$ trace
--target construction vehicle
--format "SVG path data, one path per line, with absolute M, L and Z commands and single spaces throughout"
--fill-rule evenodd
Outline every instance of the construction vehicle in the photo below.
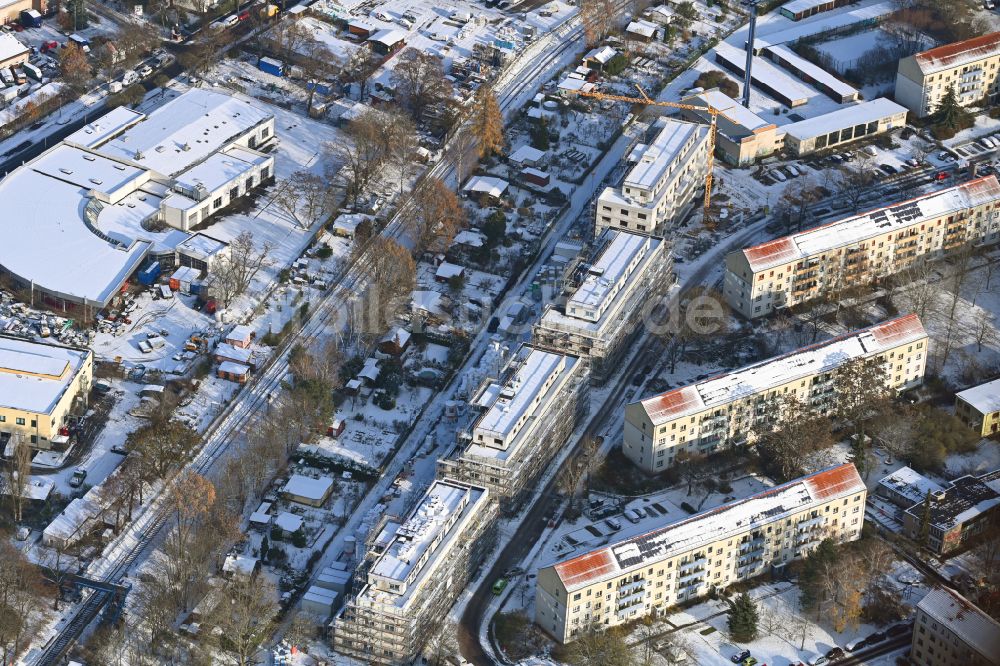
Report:
M 708 113 L 711 117 L 707 161 L 703 210 L 705 220 L 710 218 L 711 191 L 713 176 L 714 153 L 717 127 L 717 116 L 722 115 L 728 117 L 725 113 L 709 105 L 704 106 L 663 101 L 652 100 L 638 84 L 636 85 L 641 97 L 634 97 L 590 91 L 577 91 L 576 94 L 601 100 L 616 101 L 634 104 L 675 108 Z

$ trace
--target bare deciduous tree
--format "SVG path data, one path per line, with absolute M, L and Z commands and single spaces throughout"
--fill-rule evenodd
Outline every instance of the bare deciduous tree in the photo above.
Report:
M 271 265 L 271 244 L 265 243 L 258 248 L 255 244 L 252 232 L 245 231 L 230 242 L 229 252 L 215 261 L 210 272 L 212 288 L 223 307 L 228 307 L 234 300 L 248 289 L 252 281 L 262 269 Z
M 252 666 L 258 662 L 255 657 L 263 641 L 268 638 L 274 625 L 274 618 L 278 609 L 278 593 L 273 584 L 262 576 L 234 576 L 223 585 L 220 600 L 212 615 L 214 624 L 222 630 L 219 640 L 220 647 L 231 656 L 238 666 Z
M 432 106 L 449 102 L 452 94 L 452 85 L 445 75 L 441 58 L 435 55 L 414 49 L 408 49 L 399 56 L 399 61 L 393 69 L 391 77 L 391 84 L 395 92 L 397 101 L 405 107 L 416 121 L 420 121 L 425 111 Z
M 307 229 L 329 216 L 331 210 L 335 204 L 335 194 L 326 178 L 307 170 L 299 170 L 277 184 L 277 190 L 273 200 L 276 206 L 295 221 L 300 228 Z

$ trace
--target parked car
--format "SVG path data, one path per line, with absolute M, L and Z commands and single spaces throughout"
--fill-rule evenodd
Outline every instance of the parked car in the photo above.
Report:
M 73 473 L 69 481 L 69 485 L 74 488 L 82 486 L 87 476 L 87 471 L 81 468 L 76 468 Z
M 141 78 L 146 78 L 152 74 L 153 70 L 151 66 L 147 64 L 145 64 L 139 68 L 138 73 Z
M 881 164 L 880 167 L 883 171 L 889 175 L 896 175 L 899 171 L 898 169 L 890 165 L 886 164 Z
M 769 175 L 775 180 L 779 182 L 786 182 L 788 178 L 777 168 L 768 172 Z
M 934 175 L 934 180 L 939 181 L 947 180 L 950 176 L 949 172 L 941 171 Z
M 737 654 L 733 655 L 730 659 L 733 663 L 739 663 L 748 658 L 751 654 L 749 650 L 744 650 Z
M 842 658 L 844 655 L 844 650 L 839 647 L 834 647 L 826 653 L 826 658 L 832 660 Z

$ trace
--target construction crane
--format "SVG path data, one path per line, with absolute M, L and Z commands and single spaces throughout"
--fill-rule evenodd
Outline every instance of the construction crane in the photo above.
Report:
M 689 110 L 697 112 L 706 112 L 710 114 L 711 120 L 710 124 L 704 199 L 704 219 L 709 220 L 713 174 L 714 151 L 717 128 L 717 117 L 721 115 L 728 117 L 725 113 L 707 104 L 703 106 L 655 100 L 651 99 L 639 85 L 634 84 L 642 97 L 634 97 L 589 91 L 576 91 L 578 95 L 596 99 L 674 108 Z

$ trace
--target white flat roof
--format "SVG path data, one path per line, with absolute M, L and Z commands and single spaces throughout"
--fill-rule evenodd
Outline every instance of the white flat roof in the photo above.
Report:
M 212 154 L 203 161 L 190 169 L 180 174 L 177 178 L 178 183 L 184 187 L 193 189 L 200 183 L 210 193 L 242 177 L 242 175 L 252 170 L 254 166 L 266 162 L 269 158 L 262 155 L 258 156 L 248 151 L 232 149 L 225 152 Z
M 690 96 L 682 101 L 689 103 L 708 105 L 724 114 L 720 120 L 727 120 L 749 132 L 760 128 L 774 125 L 775 123 L 764 119 L 732 98 L 717 89 L 713 89 Z
M 769 45 L 795 42 L 804 38 L 825 33 L 840 28 L 881 18 L 896 11 L 895 3 L 891 0 L 885 0 L 880 2 L 868 3 L 862 2 L 848 11 L 825 13 L 819 16 L 795 22 L 792 26 L 769 33 L 759 29 L 754 48 L 759 49 Z
M 532 161 L 536 162 L 544 157 L 546 153 L 529 145 L 526 144 L 521 146 L 508 156 L 508 159 L 512 162 L 520 164 L 526 161 Z
M 174 176 L 205 159 L 248 130 L 273 117 L 267 110 L 226 94 L 199 88 L 193 88 L 151 113 L 145 120 L 103 145 L 100 152 L 134 162 L 164 175 Z
M 960 398 L 981 413 L 985 414 L 1000 411 L 1000 378 L 992 381 L 967 389 L 956 394 L 956 397 Z
M 231 361 L 225 361 L 219 364 L 219 371 L 223 373 L 239 376 L 245 375 L 250 372 L 249 366 L 239 363 Z
M 989 202 L 1000 201 L 1000 184 L 994 174 L 934 192 L 920 197 L 863 213 L 789 236 L 782 237 L 742 250 L 752 271 L 757 272 L 849 245 L 899 229 L 905 228 Z
M 853 464 L 847 463 L 806 476 L 746 498 L 734 501 L 640 535 L 622 540 L 555 564 L 555 571 L 569 592 L 604 579 L 610 579 L 653 562 L 661 562 L 692 550 L 777 521 L 827 501 L 864 491 L 865 485 Z
M 653 189 L 660 181 L 678 158 L 679 153 L 695 133 L 707 132 L 707 128 L 698 124 L 668 119 L 654 140 L 647 148 L 639 162 L 629 171 L 624 180 L 624 186 L 646 189 Z
M 804 84 L 769 61 L 759 56 L 754 56 L 752 64 L 752 81 L 766 86 L 777 93 L 794 102 L 803 101 L 816 96 L 817 91 Z M 735 47 L 725 42 L 720 42 L 714 47 L 718 56 L 742 73 L 744 70 L 746 53 L 742 50 Z
M 644 20 L 631 21 L 626 28 L 626 32 L 631 32 L 646 37 L 652 37 L 655 33 L 659 26 L 657 24 Z
M 496 436 L 502 438 L 508 437 L 524 416 L 530 416 L 542 393 L 544 386 L 552 376 L 558 374 L 563 363 L 568 358 L 562 355 L 532 348 L 524 358 L 521 366 L 500 389 L 495 400 L 476 425 L 475 432 L 490 437 Z
M 906 108 L 886 98 L 877 99 L 863 102 L 818 116 L 782 126 L 781 131 L 800 140 L 806 140 L 858 125 L 879 121 L 897 114 L 908 112 Z
M 27 53 L 29 49 L 11 34 L 7 33 L 0 33 L 0 61 L 4 61 Z
M 769 46 L 767 50 L 789 63 L 800 72 L 831 89 L 840 95 L 847 97 L 855 97 L 860 93 L 857 89 L 842 81 L 822 68 L 803 58 L 790 49 L 780 45 Z
M 119 106 L 97 119 L 85 125 L 67 137 L 64 141 L 90 148 L 95 148 L 116 135 L 140 122 L 146 118 L 145 114 L 131 109 L 126 106 Z
M 404 31 L 397 29 L 384 29 L 375 33 L 368 38 L 368 41 L 378 42 L 387 46 L 392 46 L 401 41 L 405 40 L 406 34 Z
M 780 9 L 788 11 L 792 13 L 797 13 L 815 8 L 830 2 L 830 0 L 792 0 L 780 6 Z
M 330 478 L 324 477 L 316 479 L 302 475 L 296 474 L 291 476 L 281 491 L 285 493 L 295 496 L 318 501 L 324 497 L 329 490 L 333 483 Z
M 955 591 L 944 587 L 934 587 L 918 604 L 918 609 L 922 611 L 954 633 L 962 642 L 996 665 L 1000 649 L 1000 625 L 980 609 Z
M 33 413 L 48 414 L 54 409 L 73 379 L 86 362 L 90 352 L 71 348 L 35 343 L 24 340 L 0 336 L 0 405 Z
M 198 233 L 190 236 L 176 246 L 177 251 L 189 256 L 199 259 L 206 259 L 215 255 L 223 251 L 228 247 L 228 243 L 211 237 L 202 233 Z
M 612 239 L 605 247 L 598 259 L 591 267 L 586 278 L 567 303 L 567 310 L 570 306 L 595 311 L 594 319 L 598 318 L 609 303 L 610 299 L 630 278 L 632 271 L 629 270 L 640 256 L 648 251 L 652 243 L 652 237 L 615 230 Z
M 801 378 L 827 372 L 853 359 L 871 356 L 903 344 L 926 338 L 926 333 L 917 315 L 907 315 L 774 358 L 764 360 L 738 370 L 675 389 L 639 402 L 654 426 L 715 407 L 721 406 Z
M 879 480 L 879 484 L 905 497 L 914 503 L 923 500 L 929 491 L 932 495 L 945 491 L 943 486 L 917 472 L 908 466 L 905 466 Z

